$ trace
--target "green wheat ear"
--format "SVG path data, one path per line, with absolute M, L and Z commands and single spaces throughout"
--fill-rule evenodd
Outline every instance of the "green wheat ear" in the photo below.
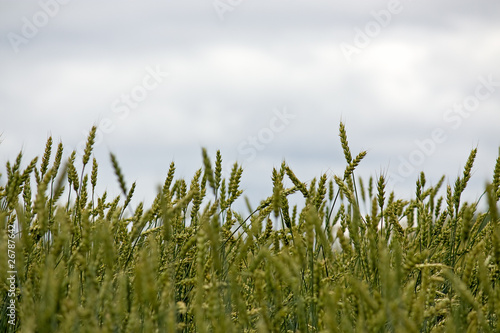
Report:
M 97 128 L 96 126 L 93 126 L 90 131 L 88 136 L 84 153 L 82 160 L 83 168 L 89 162 L 90 156 L 92 152 L 94 143 L 95 143 L 95 139 Z
M 217 191 L 217 186 L 212 168 L 211 162 L 207 152 L 206 148 L 202 148 L 203 165 L 204 165 L 205 170 L 205 174 L 210 186 L 213 190 L 215 195 Z
M 228 204 L 232 204 L 243 192 L 242 190 L 239 190 L 239 186 L 241 181 L 243 170 L 241 166 L 240 167 L 236 161 L 233 165 L 230 176 L 228 188 L 228 193 L 230 193 L 230 196 Z
M 62 159 L 63 154 L 63 150 L 64 150 L 62 142 L 59 142 L 54 161 L 52 168 L 54 171 L 54 178 L 55 178 L 60 166 Z
M 494 168 L 494 172 L 492 185 L 496 193 L 496 200 L 498 201 L 500 198 L 500 147 L 499 149 L 499 155 L 496 161 L 495 167 Z
M 128 193 L 124 177 L 116 157 L 113 153 L 110 153 L 110 157 L 115 174 L 118 179 L 118 181 L 122 192 L 126 197 Z
M 290 167 L 286 166 L 285 171 L 287 175 L 297 189 L 303 194 L 304 198 L 307 198 L 309 195 L 306 185 L 297 178 L 297 177 L 291 169 Z
M 276 168 L 273 168 L 272 175 L 273 189 L 272 202 L 273 212 L 274 210 L 274 215 L 276 218 L 279 216 L 281 205 L 281 196 L 282 198 L 284 188 L 283 187 L 283 173 L 276 170 Z
M 97 184 L 98 166 L 98 164 L 96 158 L 93 158 L 92 168 L 91 175 L 91 180 L 92 190 L 94 191 L 95 188 Z
M 221 150 L 217 150 L 216 155 L 215 169 L 214 180 L 216 189 L 218 189 L 220 185 L 222 174 L 222 157 L 220 151 Z
M 347 163 L 351 163 L 352 159 L 351 153 L 349 148 L 348 143 L 347 136 L 344 124 L 341 122 L 340 121 L 339 130 L 339 135 L 345 158 L 347 162 Z
M 40 168 L 40 176 L 42 179 L 46 172 L 48 167 L 49 161 L 51 155 L 52 143 L 52 137 L 49 137 L 47 140 L 45 150 Z
M 346 179 L 353 173 L 355 169 L 359 164 L 364 157 L 365 157 L 367 153 L 366 151 L 361 151 L 355 158 L 355 159 L 350 162 L 346 169 L 344 173 L 344 179 Z
M 162 193 L 165 194 L 170 191 L 170 187 L 174 178 L 175 170 L 175 163 L 173 162 L 171 162 L 164 184 L 162 189 Z
M 79 181 L 78 174 L 74 165 L 75 160 L 76 156 L 76 151 L 75 152 L 74 150 L 68 159 L 67 170 L 68 180 L 69 184 L 72 184 L 73 186 L 74 191 L 78 193 L 79 185 Z

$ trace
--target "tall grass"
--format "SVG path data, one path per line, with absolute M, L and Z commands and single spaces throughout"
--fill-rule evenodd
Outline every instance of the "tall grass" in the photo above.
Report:
M 75 151 L 64 161 L 61 143 L 52 157 L 53 142 L 50 137 L 41 160 L 34 158 L 23 171 L 21 152 L 13 163 L 8 163 L 0 192 L 0 269 L 1 303 L 0 332 L 452 332 L 463 331 L 500 332 L 500 230 L 497 206 L 500 198 L 500 156 L 494 166 L 492 183 L 487 186 L 483 197 L 488 203 L 488 211 L 478 211 L 478 202 L 464 202 L 461 198 L 470 178 L 476 150 L 472 150 L 461 176 L 451 185 L 445 185 L 444 177 L 434 186 L 428 185 L 422 172 L 416 183 L 415 198 L 401 199 L 394 193 L 386 193 L 387 180 L 383 176 L 365 181 L 355 176 L 355 169 L 366 155 L 364 151 L 355 156 L 351 154 L 344 125 L 340 123 L 340 139 L 347 167 L 331 180 L 324 174 L 307 184 L 299 180 L 286 163 L 272 171 L 273 192 L 246 216 L 232 208 L 236 200 L 242 200 L 240 185 L 243 169 L 235 163 L 228 179 L 222 176 L 222 155 L 217 151 L 214 163 L 206 151 L 202 150 L 203 164 L 190 180 L 176 178 L 174 162 L 170 166 L 166 178 L 151 207 L 129 207 L 136 184 L 128 187 L 116 156 L 110 156 L 122 195 L 114 198 L 96 193 L 99 165 L 91 155 L 96 129 L 92 128 L 78 171 Z M 8 250 L 11 225 L 15 231 L 15 297 L 9 296 Z M 303 198 L 303 208 L 290 207 L 289 196 L 298 192 Z M 15 302 L 16 314 L 14 326 L 7 315 L 11 299 Z

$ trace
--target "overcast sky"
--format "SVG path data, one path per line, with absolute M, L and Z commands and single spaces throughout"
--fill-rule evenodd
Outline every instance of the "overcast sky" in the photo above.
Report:
M 190 179 L 197 168 L 201 167 L 201 147 L 206 147 L 213 158 L 220 148 L 227 174 L 235 160 L 244 166 L 242 185 L 254 205 L 271 193 L 271 171 L 285 159 L 303 182 L 325 173 L 342 175 L 345 163 L 338 136 L 339 121 L 345 122 L 352 153 L 367 149 L 368 155 L 358 168 L 358 174 L 366 178 L 383 173 L 389 177 L 388 190 L 394 189 L 403 196 L 412 194 L 419 171 L 426 171 L 429 183 L 435 183 L 444 173 L 452 185 L 461 171 L 472 147 L 479 147 L 469 196 L 475 199 L 491 176 L 500 145 L 500 3 L 496 1 L 293 1 L 251 0 L 116 1 L 72 0 L 10 1 L 0 0 L 0 130 L 1 134 L 0 159 L 5 182 L 5 161 L 14 160 L 21 148 L 29 161 L 34 155 L 41 155 L 48 135 L 64 143 L 67 156 L 81 145 L 92 125 L 99 125 L 99 138 L 94 152 L 100 164 L 100 189 L 117 189 L 118 185 L 111 171 L 108 153 L 115 152 L 129 185 L 137 180 L 137 200 L 150 200 L 165 177 L 171 160 L 176 163 L 178 176 Z

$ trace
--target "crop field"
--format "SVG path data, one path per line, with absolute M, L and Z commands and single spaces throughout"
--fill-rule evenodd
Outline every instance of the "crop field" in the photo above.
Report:
M 492 176 L 478 202 L 464 202 L 462 195 L 470 179 L 476 153 L 474 148 L 464 163 L 463 173 L 455 180 L 442 179 L 435 185 L 429 185 L 423 172 L 418 178 L 413 198 L 403 198 L 386 190 L 388 180 L 383 175 L 368 179 L 357 178 L 355 170 L 367 154 L 351 152 L 344 126 L 341 122 L 338 133 L 347 165 L 333 177 L 321 175 L 307 183 L 300 180 L 285 162 L 269 173 L 274 189 L 256 208 L 251 206 L 240 187 L 243 168 L 235 162 L 229 178 L 222 177 L 222 157 L 218 150 L 214 157 L 202 148 L 202 164 L 191 179 L 179 179 L 173 162 L 152 205 L 131 205 L 136 183 L 128 186 L 119 163 L 120 157 L 110 154 L 110 161 L 97 161 L 92 154 L 97 128 L 91 130 L 82 156 L 66 151 L 49 137 L 43 156 L 26 159 L 21 153 L 0 172 L 0 332 L 398 332 L 500 332 L 500 232 L 498 206 L 500 198 L 500 156 L 491 167 Z M 116 185 L 122 193 L 117 197 L 108 197 L 107 193 L 97 193 L 96 185 L 103 182 Z M 117 180 L 99 179 L 99 163 L 112 163 Z M 291 205 L 288 198 L 291 194 L 301 195 L 302 206 Z M 245 212 L 233 209 L 237 201 L 248 205 Z

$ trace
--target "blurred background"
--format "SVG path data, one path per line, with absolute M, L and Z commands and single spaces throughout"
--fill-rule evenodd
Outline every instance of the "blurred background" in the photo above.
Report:
M 425 171 L 428 184 L 435 184 L 443 174 L 449 176 L 445 182 L 452 184 L 461 172 L 471 149 L 478 147 L 478 154 L 466 196 L 473 201 L 482 193 L 485 182 L 491 179 L 500 144 L 500 3 L 495 1 L 371 1 L 367 2 L 242 0 L 126 1 L 64 0 L 16 1 L 0 0 L 0 146 L 1 182 L 6 182 L 4 163 L 14 160 L 21 149 L 25 153 L 24 166 L 36 155 L 42 155 L 47 137 L 65 144 L 65 158 L 74 150 L 80 152 L 92 125 L 100 127 L 94 152 L 100 165 L 99 189 L 117 195 L 119 189 L 109 161 L 109 151 L 117 155 L 128 185 L 137 180 L 136 201 L 150 202 L 165 178 L 170 162 L 176 162 L 178 176 L 189 180 L 201 165 L 201 148 L 205 146 L 214 161 L 217 149 L 221 149 L 226 177 L 235 161 L 243 165 L 242 187 L 254 206 L 272 193 L 271 172 L 285 160 L 303 182 L 325 173 L 343 175 L 345 162 L 338 135 L 339 121 L 345 122 L 352 155 L 368 150 L 356 174 L 365 178 L 382 174 L 388 177 L 387 193 L 394 189 L 399 196 L 412 196 L 419 171 Z

